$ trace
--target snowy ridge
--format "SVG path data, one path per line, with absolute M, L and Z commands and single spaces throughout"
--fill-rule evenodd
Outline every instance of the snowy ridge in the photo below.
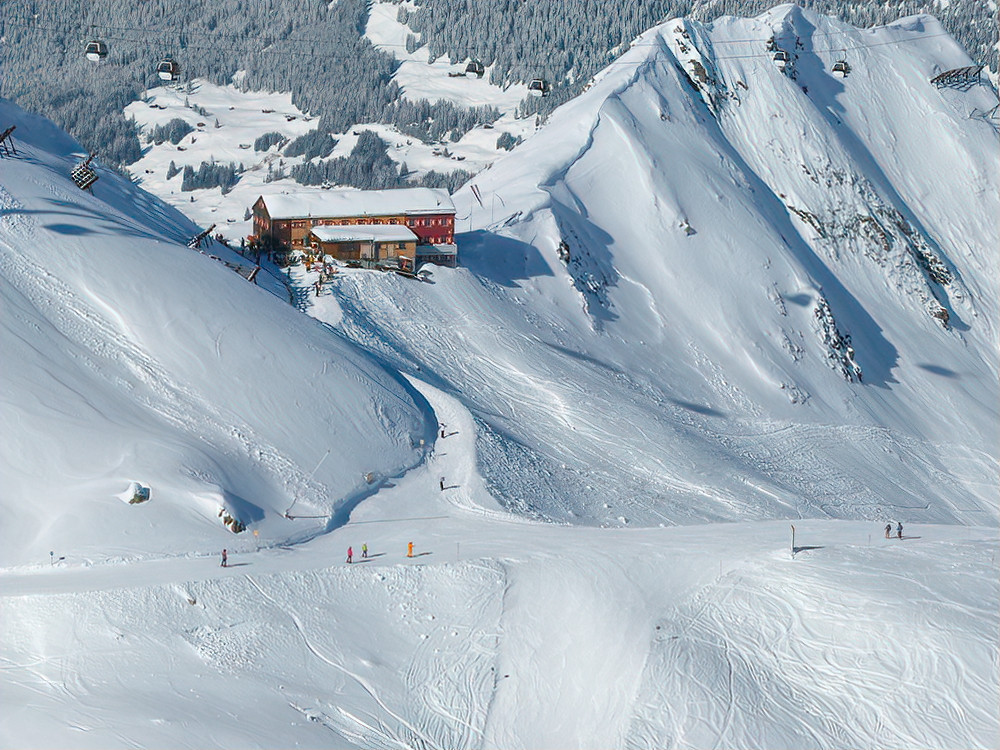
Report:
M 997 475 L 997 273 L 997 135 L 988 123 L 967 117 L 969 110 L 995 105 L 997 95 L 986 83 L 963 93 L 930 86 L 934 73 L 969 61 L 931 18 L 919 17 L 865 32 L 787 5 L 753 20 L 723 19 L 709 26 L 672 20 L 647 33 L 582 96 L 555 112 L 544 131 L 473 180 L 483 205 L 468 188 L 455 196 L 458 213 L 483 230 L 472 237 L 463 258 L 481 277 L 501 279 L 501 288 L 468 292 L 515 300 L 544 323 L 542 341 L 588 355 L 595 377 L 577 415 L 604 413 L 612 427 L 591 437 L 577 429 L 572 446 L 551 436 L 562 431 L 545 412 L 517 410 L 518 418 L 499 426 L 519 443 L 591 478 L 594 467 L 611 462 L 619 475 L 651 473 L 668 494 L 671 477 L 695 476 L 701 493 L 706 473 L 717 514 L 754 513 L 776 497 L 793 506 L 874 517 L 897 502 L 945 519 L 962 506 L 981 519 L 997 517 L 991 494 Z M 564 400 L 582 378 L 580 362 L 546 357 Z M 622 418 L 633 405 L 613 395 L 611 383 L 624 378 L 647 385 L 635 406 L 652 416 Z M 772 35 L 796 54 L 794 80 L 774 67 L 765 44 Z M 912 482 L 884 475 L 880 457 L 901 452 Z M 730 470 L 737 463 L 749 482 L 767 490 L 744 503 Z M 830 66 L 842 53 L 844 47 L 853 71 L 845 80 L 831 76 Z M 662 403 L 692 405 L 689 415 L 664 415 Z M 693 419 L 699 432 L 678 442 L 675 430 Z M 709 512 L 702 499 L 684 503 L 688 510 Z M 525 367 L 533 370 L 541 355 L 524 354 Z M 697 58 L 706 72 L 704 83 L 689 62 Z M 484 413 L 504 412 L 496 404 L 482 405 Z M 602 481 L 600 492 L 621 494 Z

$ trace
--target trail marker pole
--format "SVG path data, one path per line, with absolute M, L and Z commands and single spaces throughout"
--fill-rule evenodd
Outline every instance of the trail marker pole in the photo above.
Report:
M 791 542 L 791 556 L 793 560 L 795 555 L 796 550 L 795 541 L 795 526 L 791 524 L 791 535 L 792 533 Z

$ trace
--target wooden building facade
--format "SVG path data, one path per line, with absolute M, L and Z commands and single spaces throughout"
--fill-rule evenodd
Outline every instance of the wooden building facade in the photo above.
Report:
M 426 250 L 422 255 L 453 259 L 449 264 L 453 266 L 456 251 L 454 240 L 455 208 L 447 191 L 428 188 L 402 188 L 404 189 L 373 191 L 347 190 L 259 196 L 253 207 L 254 238 L 263 246 L 278 249 L 307 249 L 323 241 L 313 235 L 313 230 L 320 227 L 365 227 L 366 236 L 371 235 L 376 227 L 404 226 L 413 236 L 415 246 L 430 246 L 438 250 L 432 254 Z
M 359 224 L 348 226 L 320 226 L 312 228 L 309 239 L 309 245 L 316 255 L 329 256 L 341 261 L 357 261 L 369 264 L 398 259 L 401 255 L 411 259 L 415 257 L 418 238 L 408 227 L 399 225 L 372 225 Z

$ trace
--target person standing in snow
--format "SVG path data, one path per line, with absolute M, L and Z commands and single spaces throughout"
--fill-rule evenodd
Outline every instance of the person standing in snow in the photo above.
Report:
M 891 522 L 888 522 L 885 527 L 885 538 L 889 539 L 891 534 L 891 529 L 892 527 Z
M 221 556 L 221 567 L 228 567 L 228 561 L 227 550 L 223 548 Z
M 362 548 L 362 559 L 367 559 L 368 557 L 368 550 L 367 543 L 363 543 Z
M 408 543 L 407 550 L 407 557 L 413 558 L 413 545 L 412 541 Z
M 901 540 L 904 537 L 902 536 L 903 530 L 903 526 L 901 522 L 898 522 L 897 527 L 897 538 Z
M 353 548 L 349 545 L 347 552 L 347 557 L 346 562 L 350 565 L 353 561 Z

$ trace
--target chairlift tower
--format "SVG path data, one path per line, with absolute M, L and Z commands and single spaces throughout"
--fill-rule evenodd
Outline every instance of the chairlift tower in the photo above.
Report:
M 16 156 L 17 152 L 13 142 L 12 134 L 16 127 L 15 125 L 11 125 L 0 134 L 0 157 L 5 157 Z
M 972 65 L 945 71 L 929 80 L 937 88 L 951 88 L 964 92 L 980 82 L 980 74 L 984 66 L 982 65 Z

